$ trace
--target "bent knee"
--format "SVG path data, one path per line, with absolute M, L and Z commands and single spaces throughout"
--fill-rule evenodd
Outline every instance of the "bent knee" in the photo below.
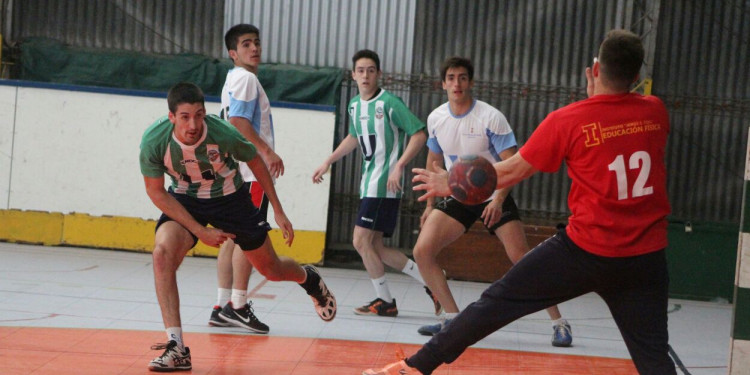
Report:
M 156 245 L 152 253 L 153 264 L 155 269 L 160 270 L 169 270 L 176 269 L 177 267 L 174 254 L 167 248 L 161 245 Z
M 353 239 L 352 243 L 354 247 L 357 251 L 361 253 L 361 252 L 365 251 L 371 247 L 369 239 L 363 237 L 357 236 L 356 235 Z
M 423 247 L 415 247 L 413 250 L 413 255 L 418 264 L 426 263 L 431 263 L 436 262 L 436 256 L 437 254 Z

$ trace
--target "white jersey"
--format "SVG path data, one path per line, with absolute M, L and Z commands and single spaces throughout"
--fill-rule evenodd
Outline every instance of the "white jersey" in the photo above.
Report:
M 235 67 L 228 72 L 221 94 L 221 117 L 227 121 L 232 117 L 241 117 L 250 121 L 255 131 L 270 148 L 274 150 L 274 133 L 270 102 L 256 75 L 242 67 Z M 257 181 L 245 163 L 240 163 L 240 171 L 244 181 Z
M 445 103 L 434 110 L 429 116 L 427 121 L 428 137 L 427 145 L 430 151 L 443 155 L 446 169 L 450 169 L 454 161 L 460 156 L 472 154 L 483 157 L 493 163 L 500 161 L 499 153 L 517 145 L 513 132 L 506 118 L 499 110 L 480 100 L 475 100 L 470 110 L 464 115 L 456 116 L 451 112 L 449 103 Z M 490 199 L 494 197 L 494 193 Z

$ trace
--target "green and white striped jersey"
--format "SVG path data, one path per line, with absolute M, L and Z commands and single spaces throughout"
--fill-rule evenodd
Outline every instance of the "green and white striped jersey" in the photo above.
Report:
M 352 121 L 349 128 L 349 133 L 358 139 L 363 158 L 362 167 L 362 177 L 360 185 L 360 198 L 401 198 L 401 191 L 393 192 L 387 190 L 387 180 L 390 173 L 403 153 L 407 143 L 407 137 L 425 129 L 425 124 L 411 112 L 400 98 L 381 88 L 379 93 L 369 100 L 365 101 L 358 95 L 349 102 L 349 114 Z
M 197 143 L 189 146 L 181 143 L 173 135 L 174 126 L 166 116 L 159 119 L 144 132 L 140 147 L 140 168 L 144 176 L 157 178 L 166 173 L 171 177 L 172 182 L 171 186 L 174 192 L 198 198 L 216 198 L 234 193 L 242 186 L 243 180 L 238 171 L 240 162 L 251 161 L 256 155 L 256 148 L 239 133 L 235 127 L 214 115 L 207 115 L 204 121 L 203 135 Z

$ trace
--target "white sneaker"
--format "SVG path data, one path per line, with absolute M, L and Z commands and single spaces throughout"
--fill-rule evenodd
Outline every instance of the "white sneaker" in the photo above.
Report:
M 148 367 L 150 371 L 161 372 L 184 371 L 188 371 L 192 369 L 190 352 L 188 347 L 185 347 L 183 352 L 181 352 L 177 345 L 177 341 L 171 340 L 167 343 L 162 343 L 156 344 L 151 347 L 152 350 L 158 350 L 165 349 L 164 353 L 150 362 Z

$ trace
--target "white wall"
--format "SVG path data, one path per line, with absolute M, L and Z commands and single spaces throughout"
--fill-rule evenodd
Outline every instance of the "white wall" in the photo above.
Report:
M 17 103 L 13 99 L 16 86 L 0 86 L 0 191 L 0 208 L 82 213 L 155 219 L 160 214 L 145 193 L 138 162 L 139 146 L 143 131 L 157 118 L 167 113 L 166 99 L 118 94 L 109 94 L 30 87 L 18 87 Z M 287 172 L 277 182 L 277 190 L 286 213 L 296 229 L 325 231 L 326 226 L 330 180 L 318 186 L 311 183 L 312 170 L 332 151 L 335 114 L 331 112 L 285 108 L 273 108 L 277 151 L 284 161 Z M 219 104 L 208 102 L 208 113 L 218 113 Z M 12 117 L 14 105 L 16 114 L 14 135 Z M 11 141 L 14 145 L 12 158 L 8 158 Z M 275 222 L 269 218 L 273 227 Z
M 9 194 L 11 159 L 13 140 L 14 115 L 15 103 L 16 87 L 8 86 L 0 86 L 0 207 L 6 206 L 8 202 Z

